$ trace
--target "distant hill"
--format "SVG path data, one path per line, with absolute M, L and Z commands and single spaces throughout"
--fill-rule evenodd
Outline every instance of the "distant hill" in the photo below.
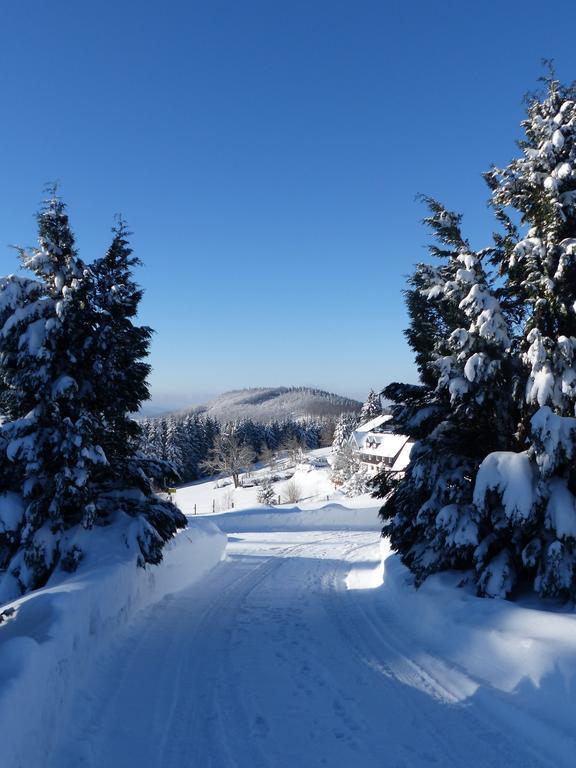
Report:
M 255 388 L 232 391 L 223 394 L 204 405 L 182 411 L 179 413 L 200 413 L 222 422 L 250 419 L 257 422 L 266 422 L 285 419 L 298 419 L 308 417 L 338 415 L 343 412 L 358 412 L 363 404 L 355 400 L 321 390 L 304 387 L 279 387 L 275 388 Z

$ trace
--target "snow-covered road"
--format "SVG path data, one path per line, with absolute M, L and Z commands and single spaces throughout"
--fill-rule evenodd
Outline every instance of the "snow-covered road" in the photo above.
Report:
M 346 579 L 352 567 L 361 575 L 378 564 L 378 534 L 372 531 L 297 531 L 232 534 L 226 559 L 197 584 L 167 599 L 146 613 L 102 657 L 73 701 L 67 729 L 53 749 L 47 764 L 52 768 L 211 768 L 414 767 L 560 766 L 559 758 L 547 750 L 548 739 L 541 723 L 533 723 L 506 698 L 481 689 L 469 677 L 405 637 L 402 627 L 371 589 L 347 589 Z

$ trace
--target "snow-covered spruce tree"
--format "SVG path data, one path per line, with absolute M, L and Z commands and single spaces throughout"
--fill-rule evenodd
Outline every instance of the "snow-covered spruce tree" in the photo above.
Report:
M 474 252 L 461 233 L 459 216 L 448 211 L 435 201 L 426 198 L 431 214 L 424 222 L 432 229 L 438 244 L 430 247 L 431 254 L 441 260 L 439 266 L 418 264 L 406 294 L 411 325 L 406 334 L 414 351 L 422 382 L 419 386 L 394 384 L 384 389 L 384 395 L 393 402 L 393 425 L 396 431 L 406 434 L 416 440 L 409 466 L 401 479 L 396 481 L 384 472 L 376 480 L 377 494 L 386 499 L 381 511 L 386 535 L 420 582 L 431 573 L 448 568 L 471 568 L 474 549 L 479 542 L 481 524 L 473 501 L 473 482 L 477 468 L 489 451 L 506 446 L 509 393 L 507 370 L 507 350 L 510 344 L 507 324 L 483 265 L 492 250 Z
M 4 456 L 2 477 L 4 500 L 8 491 L 23 501 L 10 516 L 10 542 L 2 541 L 0 568 L 5 571 L 4 582 L 9 579 L 21 592 L 42 585 L 57 565 L 73 570 L 82 554 L 78 532 L 110 520 L 101 503 L 112 464 L 102 447 L 109 428 L 108 416 L 99 408 L 104 382 L 98 363 L 106 362 L 97 348 L 104 320 L 96 302 L 96 278 L 77 255 L 64 204 L 53 194 L 38 215 L 39 247 L 31 253 L 21 252 L 22 266 L 34 273 L 35 279 L 11 276 L 0 282 L 0 375 L 5 389 L 9 391 L 0 432 Z M 159 556 L 162 533 L 144 518 L 135 537 L 140 543 L 143 560 L 157 562 Z M 169 510 L 174 526 L 184 522 L 176 509 Z M 145 510 L 133 508 L 134 516 Z
M 182 450 L 183 452 L 183 460 L 182 479 L 187 480 L 196 479 L 199 475 L 199 463 L 206 457 L 207 451 L 204 445 L 204 426 L 199 414 L 191 414 L 184 417 L 182 428 L 184 442 Z
M 358 423 L 358 419 L 357 414 L 351 412 L 341 413 L 335 427 L 332 448 L 334 455 L 331 467 L 331 479 L 334 484 L 339 486 L 349 481 L 354 474 L 359 468 L 359 462 L 353 451 L 350 441 L 351 436 Z
M 174 463 L 160 461 L 140 451 L 142 435 L 141 427 L 132 417 L 149 397 L 147 378 L 151 368 L 145 361 L 148 356 L 152 329 L 134 323 L 143 292 L 133 280 L 133 269 L 141 263 L 133 254 L 128 238 L 129 232 L 122 218 L 118 217 L 110 247 L 104 256 L 93 263 L 92 268 L 97 325 L 94 337 L 95 408 L 102 426 L 100 443 L 107 457 L 107 464 L 99 473 L 99 494 L 97 504 L 100 516 L 107 520 L 109 515 L 122 512 L 139 520 L 138 544 L 144 562 L 159 563 L 163 545 L 179 528 L 186 526 L 185 518 L 173 504 L 159 498 L 153 491 L 152 483 L 162 487 L 176 478 Z
M 341 414 L 336 424 L 332 446 L 335 452 L 348 443 L 350 437 L 357 424 L 357 416 L 353 413 L 347 412 Z
M 347 481 L 343 484 L 341 489 L 345 496 L 352 498 L 371 491 L 371 478 L 366 468 L 359 468 L 353 473 Z
M 335 452 L 331 467 L 331 481 L 336 486 L 341 486 L 350 481 L 353 476 L 359 471 L 360 467 L 359 461 L 350 444 L 346 443 Z
M 31 254 L 22 253 L 22 265 L 36 274 L 35 290 L 25 292 L 20 278 L 8 277 L 2 287 L 2 310 L 5 320 L 0 335 L 1 372 L 5 385 L 14 395 L 9 415 L 10 420 L 2 425 L 2 433 L 6 441 L 6 458 L 12 464 L 14 476 L 25 503 L 12 549 L 3 563 L 22 591 L 42 584 L 59 560 L 75 559 L 75 553 L 62 547 L 62 532 L 79 524 L 92 525 L 94 517 L 96 491 L 89 479 L 96 468 L 106 463 L 106 458 L 97 440 L 97 420 L 90 407 L 92 382 L 85 352 L 94 329 L 93 314 L 90 308 L 91 276 L 78 257 L 63 205 L 52 198 L 39 215 L 39 248 Z M 18 285 L 19 298 L 11 300 Z
M 524 123 L 525 137 L 519 144 L 522 154 L 503 169 L 494 168 L 486 177 L 493 191 L 493 203 L 499 216 L 519 215 L 524 231 L 521 239 L 509 238 L 498 259 L 508 295 L 514 297 L 521 325 L 519 349 L 526 372 L 526 385 L 518 435 L 526 439 L 526 450 L 518 453 L 497 453 L 486 458 L 477 478 L 475 501 L 484 514 L 499 514 L 510 531 L 506 549 L 495 554 L 490 546 L 478 553 L 478 567 L 483 570 L 479 587 L 488 594 L 507 594 L 517 581 L 530 579 L 540 596 L 576 596 L 576 353 L 576 86 L 563 86 L 550 76 L 544 97 L 532 97 Z
M 274 505 L 276 502 L 276 495 L 270 478 L 265 478 L 260 486 L 258 490 L 257 499 L 258 502 L 265 505 L 270 506 Z
M 364 424 L 377 417 L 382 415 L 382 407 L 380 397 L 374 390 L 370 390 L 367 398 L 362 407 L 358 420 L 359 424 Z

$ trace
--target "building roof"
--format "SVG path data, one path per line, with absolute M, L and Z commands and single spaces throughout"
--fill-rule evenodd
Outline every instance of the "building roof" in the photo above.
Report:
M 392 472 L 397 472 L 404 471 L 409 464 L 411 451 L 414 444 L 411 440 L 407 440 L 402 448 L 395 461 L 392 467 Z
M 360 425 L 355 429 L 353 434 L 356 433 L 364 433 L 376 430 L 380 426 L 385 422 L 391 420 L 392 416 L 388 414 L 383 414 L 372 419 L 364 424 Z
M 409 438 L 404 435 L 389 433 L 367 433 L 358 448 L 363 453 L 382 458 L 386 458 L 393 459 L 398 455 Z
M 412 443 L 406 435 L 383 431 L 378 431 L 381 426 L 392 418 L 390 415 L 381 415 L 358 427 L 352 434 L 350 440 L 353 449 L 380 459 L 394 460 L 393 469 L 400 471 L 408 465 Z

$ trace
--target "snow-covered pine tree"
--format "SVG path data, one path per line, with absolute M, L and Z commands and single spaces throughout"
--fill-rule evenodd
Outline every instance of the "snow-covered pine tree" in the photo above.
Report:
M 343 485 L 341 489 L 345 496 L 352 498 L 368 492 L 371 490 L 371 478 L 366 468 L 359 468 L 351 476 Z
M 362 407 L 358 420 L 358 424 L 364 424 L 381 415 L 382 415 L 382 407 L 380 397 L 381 396 L 371 389 Z
M 487 452 L 506 443 L 506 426 L 501 421 L 508 412 L 507 352 L 510 342 L 506 322 L 483 265 L 491 250 L 474 253 L 460 231 L 460 216 L 448 211 L 434 200 L 426 199 L 431 215 L 424 221 L 432 230 L 438 243 L 430 248 L 431 253 L 442 260 L 440 266 L 418 265 L 408 292 L 408 307 L 411 323 L 407 336 L 416 354 L 422 382 L 420 386 L 394 384 L 384 389 L 384 395 L 393 401 L 393 425 L 396 431 L 406 434 L 416 440 L 409 467 L 401 479 L 395 483 L 385 472 L 377 478 L 378 494 L 387 498 L 381 511 L 385 533 L 420 582 L 429 574 L 447 568 L 470 568 L 479 533 L 479 523 L 473 501 L 473 480 L 477 468 Z
M 353 475 L 359 470 L 359 462 L 350 445 L 350 440 L 352 433 L 358 424 L 357 414 L 350 412 L 345 412 L 340 415 L 335 427 L 332 448 L 334 455 L 331 468 L 331 479 L 334 484 L 338 486 L 342 485 L 350 480 Z
M 499 255 L 500 270 L 506 279 L 507 294 L 514 297 L 521 326 L 519 348 L 526 371 L 526 384 L 518 434 L 527 441 L 523 452 L 494 454 L 486 458 L 477 478 L 475 500 L 484 514 L 499 512 L 509 530 L 506 550 L 494 553 L 491 548 L 478 553 L 482 590 L 489 594 L 507 595 L 517 581 L 531 579 L 539 595 L 576 597 L 576 413 L 576 86 L 563 86 L 551 75 L 546 82 L 546 94 L 531 98 L 524 126 L 525 137 L 519 144 L 522 154 L 503 169 L 493 168 L 487 176 L 497 214 L 503 219 L 511 208 L 525 229 L 519 239 L 509 237 Z
M 276 495 L 270 478 L 266 477 L 263 481 L 258 490 L 257 501 L 262 504 L 269 506 L 273 506 L 276 502 Z
M 0 376 L 10 396 L 5 402 L 4 421 L 0 430 L 6 468 L 2 475 L 4 497 L 11 492 L 23 501 L 11 516 L 10 542 L 2 548 L 0 567 L 20 592 L 42 585 L 57 565 L 72 570 L 82 555 L 76 532 L 93 527 L 103 519 L 102 493 L 113 470 L 115 457 L 108 458 L 102 445 L 111 443 L 109 431 L 114 420 L 104 409 L 102 394 L 106 367 L 100 343 L 104 321 L 97 299 L 96 277 L 78 257 L 64 204 L 53 193 L 38 215 L 39 247 L 32 253 L 21 252 L 22 266 L 34 273 L 35 279 L 11 276 L 0 283 Z M 163 526 L 154 527 L 144 518 L 137 534 L 144 560 L 155 562 L 160 558 L 160 542 L 165 531 L 185 521 L 176 509 L 161 510 Z M 145 486 L 143 474 L 138 481 Z
M 186 435 L 183 426 L 183 420 L 172 415 L 166 419 L 166 459 L 173 468 L 176 476 L 181 477 L 186 449 Z
M 332 460 L 331 471 L 331 481 L 336 486 L 341 486 L 350 481 L 353 476 L 360 470 L 360 463 L 349 442 L 346 442 L 336 451 Z
M 342 447 L 347 444 L 350 437 L 357 424 L 357 419 L 356 414 L 349 412 L 345 412 L 340 415 L 336 424 L 332 446 L 334 451 L 338 451 Z
M 87 352 L 94 328 L 94 318 L 90 302 L 91 276 L 77 255 L 64 205 L 52 195 L 38 216 L 40 247 L 30 254 L 21 252 L 22 266 L 35 274 L 35 282 L 9 277 L 2 284 L 1 309 L 5 320 L 0 335 L 1 374 L 5 385 L 13 394 L 9 420 L 1 426 L 6 443 L 6 457 L 13 467 L 25 505 L 12 551 L 3 564 L 23 591 L 42 584 L 58 562 L 76 557 L 63 546 L 63 532 L 79 524 L 89 527 L 94 522 L 96 491 L 91 480 L 96 469 L 108 462 L 98 440 L 98 421 L 92 410 L 93 384 Z
M 97 310 L 97 324 L 94 347 L 96 352 L 94 370 L 96 375 L 97 409 L 102 425 L 102 443 L 108 462 L 100 478 L 99 515 L 107 520 L 110 515 L 124 513 L 139 520 L 140 528 L 137 537 L 143 562 L 159 563 L 163 545 L 178 529 L 186 525 L 185 517 L 173 504 L 158 497 L 153 491 L 152 484 L 164 485 L 176 477 L 174 466 L 148 456 L 141 451 L 141 427 L 132 417 L 149 397 L 147 378 L 151 368 L 145 361 L 149 351 L 152 329 L 134 323 L 143 292 L 133 280 L 133 269 L 142 262 L 134 255 L 129 243 L 129 232 L 123 219 L 118 217 L 113 233 L 112 243 L 104 256 L 93 263 L 92 271 L 95 288 L 94 302 Z
M 198 414 L 190 414 L 184 417 L 181 428 L 183 433 L 183 445 L 182 449 L 183 455 L 182 479 L 186 481 L 196 479 L 199 475 L 199 462 L 206 458 L 203 449 L 203 426 L 200 418 Z

